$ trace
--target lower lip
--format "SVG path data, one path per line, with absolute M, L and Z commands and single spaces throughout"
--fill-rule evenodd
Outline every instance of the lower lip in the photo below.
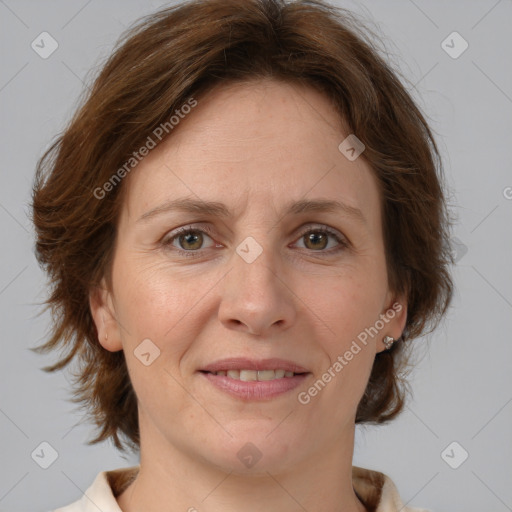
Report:
M 244 400 L 265 400 L 275 397 L 292 390 L 300 385 L 307 377 L 310 373 L 299 374 L 292 377 L 285 377 L 268 381 L 244 381 L 233 379 L 227 376 L 218 375 L 204 372 L 199 372 L 205 377 L 215 386 L 219 389 L 231 395 Z

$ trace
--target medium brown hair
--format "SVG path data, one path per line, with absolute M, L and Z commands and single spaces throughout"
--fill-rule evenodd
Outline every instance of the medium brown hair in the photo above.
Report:
M 408 389 L 404 376 L 411 340 L 435 329 L 450 304 L 453 286 L 448 266 L 452 261 L 449 245 L 449 221 L 442 184 L 443 179 L 440 154 L 426 120 L 390 65 L 381 57 L 374 43 L 376 37 L 353 13 L 315 0 L 290 3 L 280 0 L 196 0 L 169 7 L 144 18 L 121 38 L 64 132 L 55 141 L 38 162 L 32 200 L 37 259 L 50 277 L 51 294 L 46 303 L 52 312 L 51 334 L 45 344 L 32 350 L 48 353 L 59 346 L 69 348 L 67 355 L 44 371 L 60 370 L 75 358 L 79 364 L 73 400 L 88 408 L 100 432 L 89 444 L 111 439 L 119 450 L 124 450 L 119 434 L 134 451 L 140 447 L 137 402 L 127 369 L 123 351 L 111 352 L 100 346 L 89 306 L 89 291 L 105 277 L 109 282 L 117 221 L 123 199 L 123 182 L 114 186 L 99 200 L 95 194 L 145 143 L 149 135 L 192 97 L 199 98 L 219 84 L 272 78 L 320 89 L 333 104 L 343 122 L 366 146 L 363 155 L 377 177 L 382 199 L 382 222 L 389 286 L 395 293 L 406 293 L 408 313 L 403 336 L 390 349 L 376 354 L 369 382 L 357 409 L 356 423 L 380 423 L 391 420 L 403 410 Z

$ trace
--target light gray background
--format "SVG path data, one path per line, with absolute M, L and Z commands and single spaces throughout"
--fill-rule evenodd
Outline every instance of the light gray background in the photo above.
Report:
M 416 86 L 410 90 L 430 120 L 441 149 L 451 192 L 452 211 L 460 218 L 454 234 L 460 241 L 459 262 L 454 270 L 457 292 L 445 324 L 430 337 L 425 353 L 411 379 L 414 397 L 401 417 L 388 426 L 357 428 L 354 464 L 383 471 L 394 480 L 405 503 L 441 512 L 512 511 L 512 347 L 511 342 L 512 285 L 511 255 L 512 173 L 512 74 L 510 60 L 512 45 L 512 4 L 511 0 L 453 1 L 399 0 L 365 2 L 341 1 L 334 3 L 363 14 L 378 25 L 405 76 Z M 0 403 L 0 509 L 12 511 L 44 511 L 77 500 L 100 471 L 139 463 L 136 458 L 122 458 L 110 444 L 85 446 L 92 430 L 87 424 L 77 425 L 81 417 L 70 401 L 69 377 L 64 373 L 49 375 L 39 369 L 56 358 L 35 355 L 27 349 L 41 343 L 50 315 L 36 316 L 46 295 L 45 280 L 32 253 L 33 231 L 27 216 L 35 163 L 55 134 L 64 128 L 91 69 L 97 69 L 122 31 L 136 19 L 166 4 L 158 1 L 84 0 L 48 1 L 0 0 L 1 74 L 0 80 L 1 138 L 0 219 L 2 246 L 0 257 L 1 368 L 2 392 Z M 59 43 L 57 51 L 44 61 L 32 49 L 30 43 L 43 31 L 48 31 Z M 58 459 L 46 471 L 37 466 L 30 454 L 45 440 L 58 451 Z M 441 48 L 441 42 L 455 30 L 469 43 L 469 48 L 455 60 Z M 444 449 L 456 440 L 470 455 L 458 469 L 453 469 L 440 457 Z M 453 452 L 453 460 L 460 458 L 459 448 Z

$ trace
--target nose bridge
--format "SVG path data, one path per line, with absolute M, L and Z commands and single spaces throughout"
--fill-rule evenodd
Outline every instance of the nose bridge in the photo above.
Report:
M 271 240 L 263 228 L 254 236 L 247 236 L 236 248 L 236 253 L 233 257 L 233 262 L 235 265 L 234 271 L 240 279 L 239 283 L 246 286 L 255 292 L 261 289 L 270 292 L 272 288 L 275 288 L 277 283 L 275 283 L 277 271 L 280 266 L 275 250 L 271 246 Z
M 245 237 L 235 249 L 232 260 L 232 269 L 229 273 L 225 285 L 220 312 L 221 321 L 231 327 L 236 326 L 244 327 L 252 333 L 262 334 L 275 324 L 283 326 L 291 324 L 293 319 L 294 311 L 292 299 L 293 295 L 287 289 L 281 269 L 280 255 L 272 247 L 272 237 L 269 229 L 260 225 L 259 229 L 253 231 L 251 235 Z

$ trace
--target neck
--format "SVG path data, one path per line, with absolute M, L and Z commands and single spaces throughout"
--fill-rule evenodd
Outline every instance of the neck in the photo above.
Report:
M 141 439 L 150 439 L 150 443 L 141 443 L 140 469 L 136 479 L 116 500 L 123 512 L 134 512 L 140 510 L 147 512 L 173 512 L 177 511 L 198 512 L 228 512 L 235 511 L 260 512 L 277 509 L 283 512 L 297 512 L 306 510 L 310 512 L 366 512 L 365 508 L 356 495 L 352 485 L 352 461 L 354 438 L 354 427 L 350 428 L 338 439 L 335 447 L 318 444 L 315 451 L 298 463 L 288 464 L 286 460 L 281 464 L 257 464 L 248 471 L 222 466 L 184 450 L 179 450 L 161 437 L 158 431 L 144 432 L 141 424 Z

